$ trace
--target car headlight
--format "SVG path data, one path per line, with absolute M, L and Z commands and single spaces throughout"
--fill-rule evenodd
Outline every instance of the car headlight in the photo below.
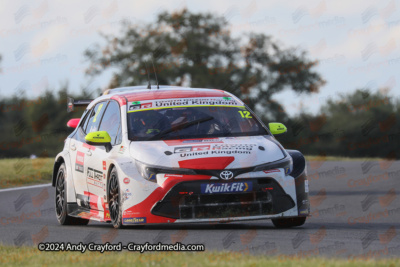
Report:
M 292 172 L 293 168 L 293 160 L 291 156 L 288 156 L 283 159 L 278 161 L 265 164 L 261 165 L 255 167 L 253 171 L 261 171 L 268 170 L 272 169 L 283 168 L 285 172 L 285 175 L 289 175 Z
M 156 182 L 156 173 L 152 172 L 152 168 L 145 164 L 141 162 L 136 160 L 136 167 L 138 171 L 144 179 L 154 182 Z
M 293 160 L 291 156 L 287 156 L 290 158 L 290 162 L 286 168 L 285 166 L 285 175 L 287 175 L 291 174 L 291 173 L 293 169 Z
M 155 166 L 146 164 L 137 160 L 135 161 L 136 167 L 141 176 L 145 179 L 152 182 L 156 182 L 156 175 L 160 173 L 162 174 L 191 175 L 196 175 L 196 172 L 190 169 L 176 168 L 167 168 L 160 166 Z

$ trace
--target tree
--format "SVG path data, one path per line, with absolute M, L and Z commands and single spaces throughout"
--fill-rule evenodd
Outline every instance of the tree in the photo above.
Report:
M 85 56 L 91 63 L 86 73 L 93 76 L 101 74 L 104 70 L 113 69 L 114 73 L 109 85 L 110 89 L 120 86 L 138 85 L 147 83 L 146 67 L 152 78 L 153 74 L 151 62 L 153 58 L 160 84 L 188 85 L 194 87 L 223 89 L 237 95 L 266 119 L 279 119 L 286 116 L 280 104 L 273 101 L 272 96 L 281 91 L 288 88 L 299 93 L 308 93 L 317 92 L 325 82 L 314 69 L 318 62 L 308 59 L 305 52 L 291 48 L 285 49 L 270 37 L 263 34 L 250 33 L 244 38 L 235 38 L 231 35 L 227 21 L 222 17 L 211 14 L 194 14 L 185 9 L 183 11 L 170 14 L 166 12 L 159 14 L 155 22 L 140 27 L 123 24 L 121 36 L 103 36 L 108 43 L 103 47 L 97 45 L 85 51 Z
M 384 92 L 380 92 L 372 93 L 367 90 L 358 90 L 353 93 L 341 96 L 338 100 L 330 100 L 323 106 L 317 115 L 305 114 L 299 114 L 296 118 L 291 118 L 288 127 L 289 131 L 287 135 L 282 137 L 281 142 L 288 148 L 300 149 L 304 153 L 310 155 L 332 155 L 352 157 L 380 157 L 389 159 L 400 158 L 400 154 L 396 149 L 400 144 L 400 117 L 399 119 L 400 104 L 399 100 L 395 100 Z
M 69 119 L 74 118 L 80 118 L 85 107 L 78 107 L 73 113 L 67 113 L 67 93 L 67 85 L 64 85 L 55 93 L 49 89 L 41 94 L 37 99 L 28 99 L 23 95 L 15 95 L 0 99 L 0 122 L 2 133 L 0 140 L 0 158 L 23 157 L 27 157 L 32 154 L 44 157 L 48 156 L 52 157 L 61 151 L 64 145 L 64 141 L 73 130 L 66 125 Z M 71 95 L 76 98 L 86 98 L 85 92 L 77 96 Z

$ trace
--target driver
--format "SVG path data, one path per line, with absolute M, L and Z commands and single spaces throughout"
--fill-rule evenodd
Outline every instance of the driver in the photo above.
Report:
M 208 114 L 197 110 L 194 108 L 178 108 L 174 110 L 175 114 L 175 118 L 172 122 L 172 127 L 176 126 L 183 123 L 194 121 L 204 118 L 211 117 Z M 182 129 L 178 132 L 182 135 L 205 134 L 215 134 L 221 131 L 220 127 L 214 117 L 212 120 L 198 123 L 194 125 L 187 128 Z M 210 114 L 213 115 L 215 114 Z
M 169 123 L 165 116 L 154 110 L 147 110 L 149 111 L 138 112 L 138 116 L 134 118 L 133 124 L 134 128 L 134 130 L 138 135 L 143 136 L 153 136 L 170 127 Z

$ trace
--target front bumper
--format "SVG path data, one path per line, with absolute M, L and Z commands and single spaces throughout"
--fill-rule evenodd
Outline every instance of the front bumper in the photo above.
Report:
M 232 220 L 235 218 L 262 219 L 266 217 L 280 214 L 293 208 L 296 206 L 295 200 L 286 193 L 275 179 L 263 177 L 264 178 L 246 179 L 237 179 L 231 182 L 216 182 L 208 180 L 191 181 L 179 183 L 172 187 L 162 200 L 157 202 L 151 209 L 151 214 L 164 217 L 185 221 L 213 221 L 214 219 L 220 221 L 221 219 Z M 244 189 L 240 192 L 218 192 L 232 186 L 242 186 Z M 204 192 L 206 187 L 210 188 L 210 186 L 216 185 L 216 192 Z
M 295 173 L 296 178 L 290 175 L 285 175 L 283 169 L 275 169 L 274 171 L 264 172 L 255 172 L 244 174 L 242 178 L 237 178 L 229 181 L 224 181 L 205 175 L 157 175 L 158 183 L 148 182 L 144 183 L 142 179 L 132 180 L 129 185 L 121 184 L 124 191 L 132 190 L 132 195 L 123 202 L 123 218 L 136 222 L 141 220 L 145 224 L 184 223 L 222 222 L 265 219 L 270 219 L 278 217 L 304 217 L 309 215 L 308 188 L 304 186 L 307 179 L 305 171 Z M 241 190 L 234 192 L 213 192 L 213 194 L 205 194 L 203 186 L 209 184 L 224 184 L 250 183 L 248 190 Z

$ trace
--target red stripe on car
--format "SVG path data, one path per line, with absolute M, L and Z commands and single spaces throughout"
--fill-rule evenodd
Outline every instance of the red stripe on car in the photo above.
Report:
M 141 101 L 150 100 L 163 99 L 186 98 L 209 97 L 232 97 L 225 92 L 221 90 L 214 90 L 210 91 L 202 90 L 197 91 L 193 90 L 171 90 L 161 91 L 155 90 L 153 91 L 135 92 L 124 95 L 128 100 L 128 102 L 135 101 Z
M 113 96 L 110 98 L 115 100 L 120 104 L 118 105 L 122 106 L 126 105 L 126 98 L 124 96 L 116 95 L 117 96 Z

